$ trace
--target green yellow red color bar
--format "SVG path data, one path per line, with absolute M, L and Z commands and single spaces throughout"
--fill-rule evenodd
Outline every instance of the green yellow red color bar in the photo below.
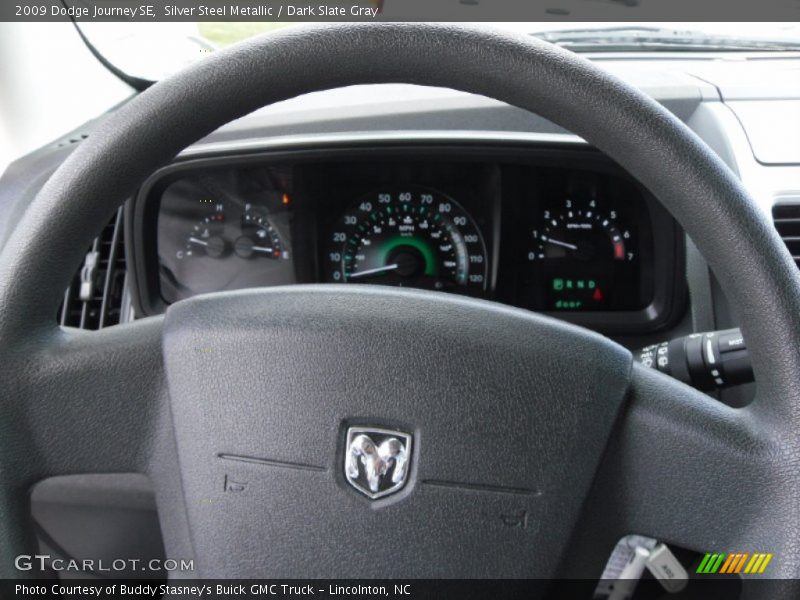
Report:
M 737 574 L 741 573 L 750 574 L 760 574 L 765 571 L 773 556 L 773 553 L 757 553 L 736 552 L 732 553 L 706 553 L 696 571 L 699 574 Z

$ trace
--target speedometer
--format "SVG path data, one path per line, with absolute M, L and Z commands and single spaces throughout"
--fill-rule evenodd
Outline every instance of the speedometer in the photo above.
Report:
M 480 292 L 486 289 L 488 263 L 485 245 L 480 231 L 473 219 L 456 201 L 436 190 L 419 188 L 377 190 L 364 196 L 350 206 L 331 231 L 323 260 L 326 281 L 379 284 L 466 293 Z

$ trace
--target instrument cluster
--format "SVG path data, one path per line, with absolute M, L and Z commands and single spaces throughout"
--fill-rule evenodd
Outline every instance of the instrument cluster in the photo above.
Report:
M 642 187 L 599 154 L 586 151 L 535 151 L 509 156 L 506 152 L 464 153 L 421 149 L 395 151 L 379 158 L 361 153 L 356 156 L 294 153 L 290 156 L 257 156 L 178 162 L 149 179 L 134 202 L 136 295 L 141 313 L 160 313 L 167 305 L 198 294 L 254 287 L 323 282 L 346 285 L 352 283 L 418 288 L 481 297 L 556 316 L 604 331 L 641 332 L 663 326 L 676 315 L 682 289 L 682 243 L 676 223 Z
M 162 297 L 168 304 L 201 293 L 260 286 L 288 284 L 296 282 L 290 225 L 290 196 L 282 190 L 280 173 L 263 169 L 232 169 L 184 176 L 168 183 L 161 192 L 157 231 L 159 278 Z

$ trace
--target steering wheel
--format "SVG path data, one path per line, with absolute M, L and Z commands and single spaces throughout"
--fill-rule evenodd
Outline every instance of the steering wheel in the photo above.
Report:
M 168 557 L 195 559 L 196 577 L 598 577 L 613 543 L 627 533 L 639 533 L 700 551 L 772 551 L 771 576 L 800 578 L 800 274 L 777 235 L 730 170 L 692 132 L 657 103 L 578 56 L 532 38 L 445 25 L 352 24 L 292 29 L 234 46 L 154 85 L 115 112 L 55 172 L 29 207 L 0 255 L 0 374 L 2 406 L 0 445 L 0 567 L 3 577 L 18 577 L 13 557 L 34 552 L 27 497 L 31 485 L 48 476 L 94 472 L 141 472 L 153 481 Z M 615 160 L 657 196 L 691 236 L 718 278 L 741 323 L 758 382 L 757 399 L 745 409 L 732 409 L 662 374 L 634 365 L 629 351 L 598 334 L 523 310 L 452 295 L 356 285 L 297 286 L 210 294 L 177 302 L 162 315 L 94 332 L 59 328 L 55 318 L 61 296 L 84 249 L 117 207 L 148 175 L 194 141 L 260 106 L 314 91 L 355 84 L 388 82 L 443 86 L 491 97 L 536 112 L 582 137 Z M 406 432 L 413 441 L 401 491 L 375 500 L 352 489 L 345 473 L 348 430 L 356 425 Z

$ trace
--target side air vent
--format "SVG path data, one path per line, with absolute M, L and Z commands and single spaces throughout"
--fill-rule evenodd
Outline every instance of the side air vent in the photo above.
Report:
M 94 241 L 84 257 L 84 262 L 75 275 L 71 284 L 66 291 L 58 317 L 60 325 L 95 330 L 114 325 L 128 318 L 123 314 L 126 301 L 126 269 L 123 230 L 123 210 L 121 207 L 113 218 Z
M 778 202 L 774 205 L 772 211 L 774 224 L 777 230 L 790 252 L 796 263 L 800 266 L 800 197 L 795 200 Z

